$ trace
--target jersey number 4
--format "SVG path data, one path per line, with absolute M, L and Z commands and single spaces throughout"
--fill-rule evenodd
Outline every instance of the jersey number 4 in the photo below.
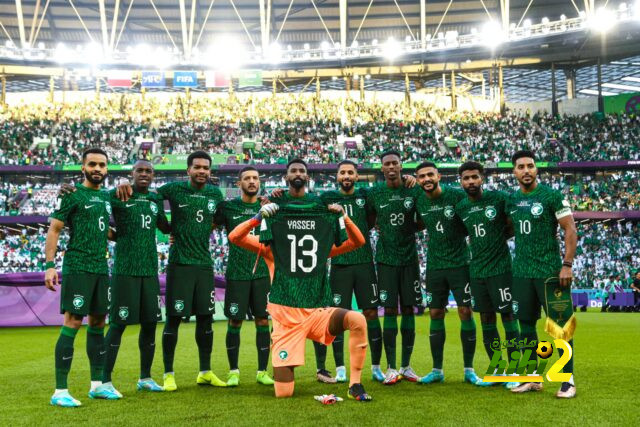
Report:
M 290 234 L 286 236 L 290 242 L 290 253 L 291 257 L 290 268 L 292 273 L 296 273 L 298 267 L 303 273 L 308 273 L 314 270 L 317 265 L 317 259 L 318 241 L 311 235 L 305 235 L 298 239 L 296 235 Z M 310 244 L 306 244 L 306 242 L 310 242 Z M 298 254 L 298 250 L 300 250 L 300 254 Z

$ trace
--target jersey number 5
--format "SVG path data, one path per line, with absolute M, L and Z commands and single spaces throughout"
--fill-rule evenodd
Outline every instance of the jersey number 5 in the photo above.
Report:
M 292 273 L 296 272 L 298 267 L 303 272 L 308 273 L 314 270 L 317 265 L 317 258 L 318 242 L 312 235 L 304 235 L 298 240 L 295 235 L 290 234 L 286 237 L 291 241 L 290 250 L 291 259 L 290 268 Z M 311 241 L 311 249 L 304 249 L 305 242 Z M 301 256 L 298 258 L 298 248 L 301 249 Z M 305 262 L 308 258 L 309 262 Z

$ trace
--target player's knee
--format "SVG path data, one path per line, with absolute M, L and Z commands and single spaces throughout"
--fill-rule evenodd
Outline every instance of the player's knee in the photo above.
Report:
M 466 321 L 466 320 L 470 320 L 472 315 L 472 312 L 470 307 L 469 307 L 462 306 L 458 307 L 458 314 L 460 319 Z M 443 317 L 444 315 L 444 310 L 442 310 L 443 312 Z
M 377 308 L 373 308 L 369 309 L 363 310 L 363 314 L 365 318 L 367 321 L 376 320 L 378 319 L 378 312 Z
M 402 315 L 413 315 L 414 313 L 414 307 L 412 306 L 403 306 L 402 308 L 401 306 L 401 311 Z
M 282 382 L 276 381 L 274 385 L 275 396 L 278 398 L 284 398 L 293 396 L 294 390 L 294 381 L 288 382 Z
M 494 313 L 488 312 L 486 313 L 480 313 L 480 318 L 482 323 L 496 323 L 496 314 Z
M 236 328 L 240 328 L 242 325 L 242 320 L 233 319 L 229 319 L 229 325 Z M 257 320 L 256 323 L 257 325 Z
M 445 315 L 445 313 L 444 309 L 434 308 L 430 308 L 429 311 L 430 318 L 436 320 L 444 319 Z
M 510 313 L 501 313 L 501 318 L 503 322 L 508 321 L 512 321 L 514 320 L 514 316 L 513 313 L 509 312 Z
M 255 325 L 263 327 L 264 326 L 269 326 L 269 322 L 267 318 L 260 318 L 256 317 L 255 320 Z
M 68 314 L 70 315 L 66 316 L 65 317 L 64 322 L 64 326 L 75 329 L 79 329 L 82 325 L 82 316 Z
M 104 328 L 106 316 L 104 315 L 91 315 L 91 313 L 88 317 L 88 324 L 90 327 L 99 328 Z
M 399 309 L 395 308 L 386 307 L 384 310 L 384 315 L 387 316 L 397 316 L 398 314 L 398 310 Z
M 346 328 L 344 329 L 349 329 L 352 333 L 354 332 L 363 333 L 366 329 L 366 320 L 363 314 L 353 311 L 349 311 L 345 317 L 345 324 Z

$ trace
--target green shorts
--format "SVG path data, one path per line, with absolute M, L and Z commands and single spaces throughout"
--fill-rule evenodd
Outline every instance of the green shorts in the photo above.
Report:
M 437 270 L 431 270 L 427 269 L 426 276 L 426 297 L 428 308 L 443 309 L 447 306 L 449 297 L 449 292 L 452 292 L 458 306 L 470 307 L 472 299 L 470 288 L 469 270 L 468 266 L 454 268 Z
M 513 312 L 519 320 L 534 321 L 540 318 L 541 314 L 541 308 L 546 310 L 545 299 L 545 279 L 535 278 L 521 278 L 513 277 L 513 304 L 512 302 Z
M 60 305 L 60 311 L 63 315 L 66 312 L 77 315 L 85 316 L 89 314 L 106 315 L 108 312 L 109 277 L 105 274 L 87 273 L 75 273 L 63 274 L 62 279 Z
M 269 318 L 266 307 L 270 288 L 270 277 L 265 277 L 247 281 L 233 280 L 226 280 L 224 313 L 227 318 L 237 320 L 244 320 L 249 308 L 254 317 L 259 318 Z
M 213 269 L 208 266 L 169 264 L 167 272 L 166 308 L 167 316 L 173 316 L 210 315 L 215 312 L 215 295 Z
M 472 307 L 474 311 L 482 313 L 512 313 L 512 298 L 511 294 L 512 274 L 509 270 L 508 272 L 485 278 L 472 278 L 470 281 L 472 300 Z
M 109 303 L 110 301 L 109 314 L 110 322 L 125 325 L 156 322 L 162 320 L 160 290 L 159 281 L 157 276 L 144 276 L 114 275 L 112 277 L 109 295 Z
M 399 297 L 401 306 L 416 306 L 422 304 L 422 299 L 419 280 L 419 268 L 417 263 L 404 266 L 395 266 L 383 264 L 378 264 L 378 281 L 380 305 L 387 308 L 398 308 L 398 299 Z
M 332 265 L 330 275 L 330 284 L 332 292 L 332 300 L 333 306 L 347 309 L 351 309 L 352 296 L 354 292 L 359 309 L 365 310 L 366 309 L 377 308 L 379 302 L 376 275 L 373 263 L 365 263 L 367 264 L 345 265 Z

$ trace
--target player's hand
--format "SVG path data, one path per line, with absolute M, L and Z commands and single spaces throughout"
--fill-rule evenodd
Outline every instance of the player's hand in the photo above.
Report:
M 405 187 L 408 188 L 413 188 L 416 184 L 416 179 L 414 176 L 410 175 L 403 175 L 402 177 L 404 184 Z
M 61 197 L 66 196 L 64 195 L 70 194 L 76 191 L 76 190 L 75 186 L 71 185 L 72 184 L 63 183 L 60 188 L 58 192 L 58 196 Z
M 565 287 L 570 286 L 573 278 L 572 269 L 571 267 L 563 266 L 560 272 L 559 277 L 559 282 L 560 286 Z
M 264 206 L 270 203 L 271 203 L 268 197 L 266 196 L 259 196 L 259 198 L 261 206 Z
M 273 190 L 272 190 L 269 196 L 269 198 L 279 198 L 283 196 L 285 190 L 281 188 L 277 188 Z
M 346 216 L 344 209 L 341 205 L 337 204 L 331 204 L 327 207 L 330 212 L 340 214 L 344 216 L 345 214 Z
M 262 206 L 259 212 L 262 218 L 268 218 L 272 216 L 277 212 L 279 208 L 278 204 L 274 203 L 269 203 L 263 206 Z
M 124 202 L 128 201 L 133 194 L 133 190 L 131 185 L 127 178 L 121 180 L 116 188 L 116 197 L 120 200 Z
M 55 286 L 59 285 L 59 281 L 58 274 L 55 268 L 50 268 L 45 271 L 45 284 L 46 288 L 50 290 L 55 292 L 56 291 Z

